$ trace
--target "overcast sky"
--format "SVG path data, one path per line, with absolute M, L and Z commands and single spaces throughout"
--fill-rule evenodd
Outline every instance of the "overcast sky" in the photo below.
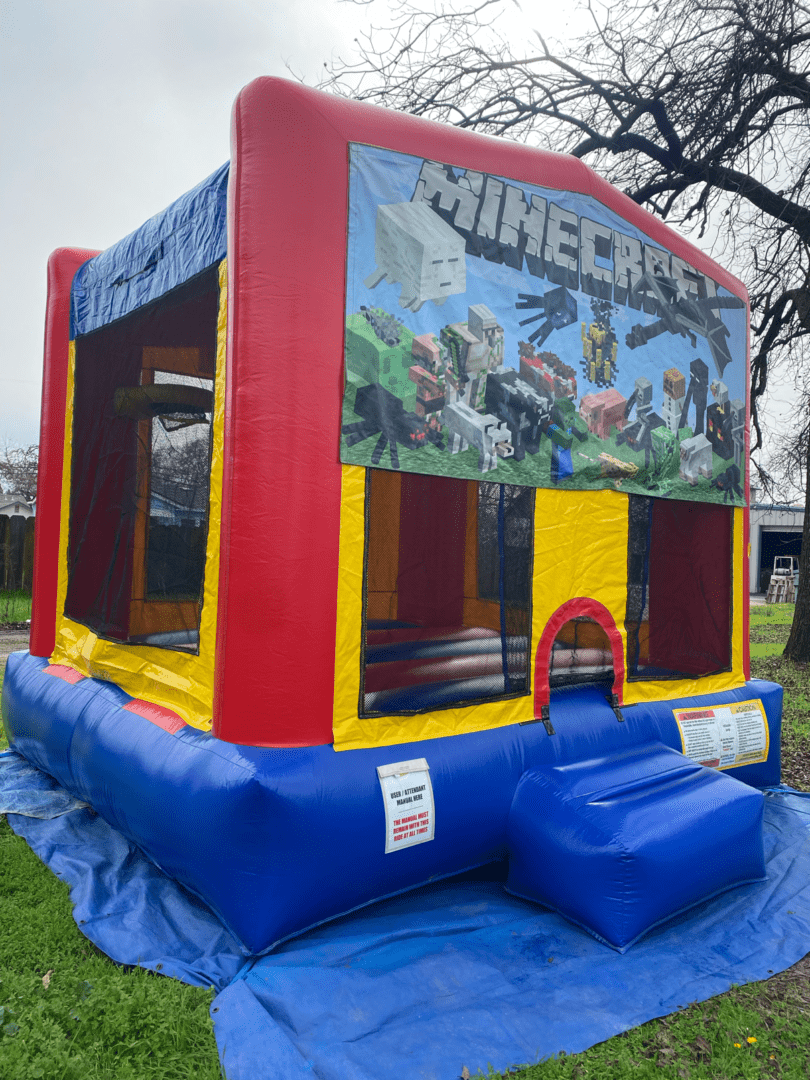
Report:
M 286 63 L 313 82 L 335 48 L 349 50 L 355 31 L 350 23 L 364 12 L 328 0 L 0 0 L 0 72 L 3 116 L 1 174 L 3 275 L 0 362 L 0 441 L 27 443 L 38 440 L 47 257 L 55 247 L 70 246 L 103 249 L 128 233 L 228 160 L 230 111 L 238 91 L 258 74 L 287 75 Z
M 0 292 L 0 443 L 26 444 L 38 441 L 47 257 L 55 247 L 68 246 L 103 249 L 130 232 L 229 159 L 230 106 L 240 89 L 258 75 L 290 76 L 289 68 L 313 84 L 334 54 L 350 55 L 354 38 L 371 21 L 380 22 L 386 13 L 386 0 L 366 6 L 323 0 L 0 0 L 0 104 L 3 126 L 0 147 L 1 248 L 4 258 L 3 288 Z M 572 5 L 545 4 L 538 16 L 545 36 L 572 36 L 577 27 Z M 527 0 L 522 9 L 509 7 L 511 30 L 524 38 L 536 7 Z

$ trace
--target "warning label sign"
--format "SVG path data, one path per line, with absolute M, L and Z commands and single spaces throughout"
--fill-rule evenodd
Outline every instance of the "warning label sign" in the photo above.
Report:
M 769 733 L 766 715 L 761 699 L 693 709 L 673 709 L 680 731 L 683 753 L 695 761 L 708 767 L 720 769 L 767 761 L 769 746 Z
M 428 763 L 424 758 L 377 767 L 377 771 L 384 800 L 386 823 L 386 837 L 385 854 L 434 839 L 435 815 L 433 795 Z

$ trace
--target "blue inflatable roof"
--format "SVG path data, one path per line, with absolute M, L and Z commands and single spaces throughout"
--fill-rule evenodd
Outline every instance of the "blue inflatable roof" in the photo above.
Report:
M 83 265 L 77 273 L 73 283 L 71 302 L 71 338 L 87 334 L 126 315 L 187 281 L 225 256 L 227 239 L 226 210 L 229 162 L 132 233 Z

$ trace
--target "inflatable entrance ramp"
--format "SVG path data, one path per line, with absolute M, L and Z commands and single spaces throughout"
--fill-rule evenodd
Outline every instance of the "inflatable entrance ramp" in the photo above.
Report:
M 668 747 L 654 744 L 599 758 L 526 771 L 518 784 L 508 823 L 510 866 L 507 888 L 513 894 L 551 906 L 621 952 L 659 923 L 730 887 L 765 878 L 762 836 L 763 795 L 751 787 L 688 760 Z

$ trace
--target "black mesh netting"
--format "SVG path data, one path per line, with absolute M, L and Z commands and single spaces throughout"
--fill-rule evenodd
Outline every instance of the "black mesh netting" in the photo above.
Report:
M 629 496 L 628 577 L 626 618 L 628 666 L 628 677 L 647 679 L 703 676 L 731 668 L 732 598 L 732 538 L 733 508 L 720 505 Z
M 362 713 L 407 713 L 518 694 L 528 694 L 534 490 L 529 488 L 368 470 L 363 683 L 360 706 Z
M 66 614 L 102 636 L 120 641 L 196 651 L 205 570 L 218 303 L 218 274 L 216 266 L 150 304 L 76 341 L 76 358 Z

